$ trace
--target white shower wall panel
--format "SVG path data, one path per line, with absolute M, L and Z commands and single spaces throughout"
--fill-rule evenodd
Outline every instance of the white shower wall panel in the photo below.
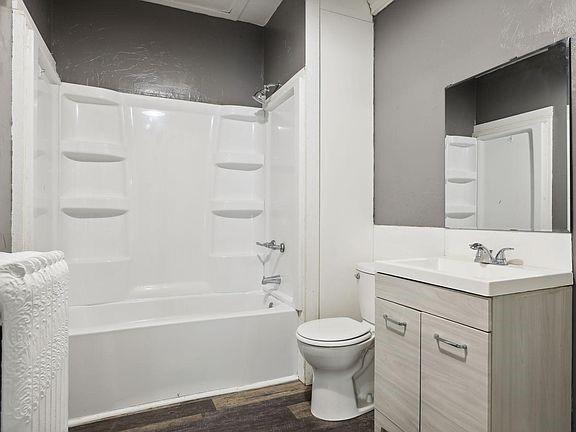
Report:
M 304 166 L 304 141 L 301 137 L 304 110 L 303 106 L 302 90 L 304 77 L 302 71 L 286 84 L 270 98 L 267 105 L 268 115 L 268 150 L 266 155 L 267 189 L 267 238 L 275 239 L 286 244 L 285 253 L 271 255 L 267 265 L 267 274 L 281 274 L 283 283 L 278 287 L 278 293 L 297 307 L 301 307 L 298 288 L 303 284 L 302 277 L 304 265 L 303 239 L 301 233 L 304 222 L 304 178 L 302 170 Z
M 104 163 L 89 163 L 72 160 L 63 156 L 61 163 L 61 186 L 60 191 L 62 195 L 67 196 L 89 195 L 94 196 L 102 195 L 125 196 L 127 192 L 126 166 L 126 162 Z
M 135 298 L 212 293 L 246 292 L 257 289 L 263 268 L 256 255 L 255 242 L 263 239 L 265 232 L 265 173 L 263 167 L 266 132 L 265 117 L 255 108 L 228 107 L 126 94 L 85 86 L 62 84 L 61 95 L 60 243 L 71 262 L 73 305 L 101 304 Z
M 118 93 L 108 90 L 68 84 L 63 84 L 62 88 L 63 92 L 61 100 L 61 140 L 84 140 L 113 143 L 121 140 L 123 132 L 121 97 Z M 91 89 L 85 92 L 87 88 Z
M 132 204 L 134 211 L 130 212 L 130 219 L 133 230 L 132 246 L 132 278 L 134 288 L 189 282 L 208 281 L 207 263 L 208 251 L 208 214 L 210 150 L 213 145 L 213 126 L 215 118 L 214 112 L 196 112 L 175 110 L 170 103 L 159 103 L 156 110 L 140 105 L 137 97 L 130 98 L 126 99 L 130 105 L 128 109 L 131 114 L 128 137 L 132 158 Z
M 36 123 L 33 156 L 33 227 L 30 233 L 30 241 L 38 251 L 52 251 L 55 246 L 57 227 L 57 207 L 54 203 L 58 185 L 58 127 L 57 118 L 58 96 L 58 86 L 51 82 L 45 74 L 39 74 L 36 83 L 36 112 L 35 119 Z

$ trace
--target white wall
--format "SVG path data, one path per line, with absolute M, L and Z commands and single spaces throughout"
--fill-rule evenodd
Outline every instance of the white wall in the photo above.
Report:
M 320 4 L 320 231 L 320 276 L 319 317 L 349 316 L 359 318 L 359 308 L 354 280 L 356 262 L 372 260 L 373 217 L 373 26 L 368 3 L 361 1 L 322 0 Z

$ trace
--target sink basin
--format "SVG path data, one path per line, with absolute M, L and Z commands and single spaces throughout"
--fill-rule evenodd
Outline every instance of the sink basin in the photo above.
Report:
M 573 281 L 573 273 L 560 270 L 518 265 L 503 266 L 480 264 L 466 259 L 446 257 L 436 257 L 432 258 L 424 258 L 382 261 L 376 261 L 375 268 L 377 272 L 385 274 L 489 297 L 537 290 L 572 285 Z

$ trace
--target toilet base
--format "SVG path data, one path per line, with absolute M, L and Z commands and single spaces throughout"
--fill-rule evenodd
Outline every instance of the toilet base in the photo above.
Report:
M 314 380 L 312 390 L 311 412 L 316 417 L 322 420 L 329 421 L 342 421 L 354 418 L 373 410 L 375 406 L 372 404 L 359 408 L 356 397 L 352 375 L 347 377 L 343 377 L 341 372 L 337 374 L 324 371 L 315 371 Z
M 357 417 L 374 409 L 373 399 L 374 365 L 374 359 L 373 340 L 366 342 L 357 356 L 357 361 L 345 369 L 339 369 L 315 367 L 312 390 L 311 412 L 317 418 L 328 421 L 343 421 Z

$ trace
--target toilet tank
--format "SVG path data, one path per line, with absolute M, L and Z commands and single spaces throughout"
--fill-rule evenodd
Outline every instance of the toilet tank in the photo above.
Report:
M 357 272 L 356 275 L 357 290 L 359 301 L 362 319 L 372 324 L 375 324 L 375 272 L 374 263 L 359 263 L 356 267 Z

